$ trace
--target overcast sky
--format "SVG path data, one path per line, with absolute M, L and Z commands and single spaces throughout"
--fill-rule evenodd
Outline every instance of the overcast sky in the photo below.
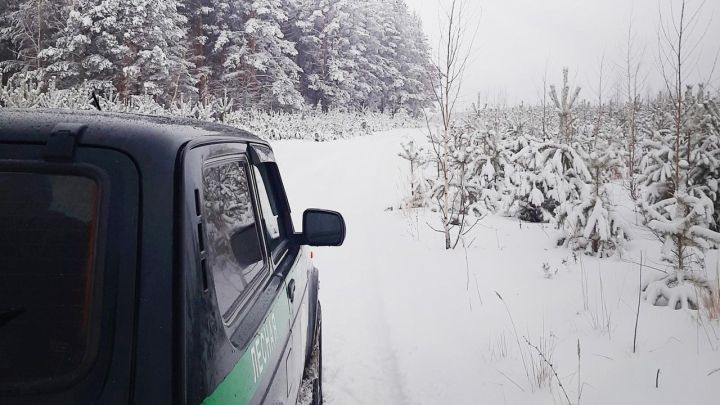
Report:
M 660 17 L 659 9 L 663 9 L 663 16 L 668 18 L 671 6 L 679 12 L 680 0 L 465 0 L 473 10 L 466 14 L 478 16 L 480 25 L 470 64 L 467 70 L 461 98 L 466 106 L 478 99 L 478 93 L 483 101 L 493 101 L 504 98 L 508 103 L 525 102 L 536 103 L 542 93 L 542 79 L 547 65 L 548 83 L 560 83 L 563 65 L 570 68 L 570 79 L 582 87 L 581 97 L 595 100 L 597 96 L 600 60 L 605 56 L 603 93 L 606 100 L 616 94 L 623 67 L 628 33 L 628 24 L 632 21 L 636 47 L 641 51 L 644 47 L 643 72 L 647 76 L 645 93 L 658 91 L 662 84 L 658 60 L 658 32 Z M 720 46 L 720 0 L 706 0 L 698 20 L 694 37 L 689 42 L 695 43 L 705 32 L 704 37 L 693 56 L 693 68 L 687 79 L 694 81 L 708 81 Z M 410 8 L 415 10 L 421 17 L 432 46 L 437 49 L 441 24 L 439 16 L 441 4 L 447 5 L 451 0 L 406 0 Z M 720 65 L 709 82 L 715 92 L 720 88 Z M 697 9 L 703 0 L 688 0 L 688 9 L 692 11 Z

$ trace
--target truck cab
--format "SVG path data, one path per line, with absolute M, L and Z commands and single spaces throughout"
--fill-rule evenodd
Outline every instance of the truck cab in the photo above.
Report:
M 345 239 L 345 222 L 338 212 L 315 209 L 304 211 L 302 232 L 296 232 L 280 174 L 271 147 L 260 138 L 233 127 L 183 119 L 91 112 L 0 109 L 0 403 L 198 404 L 294 404 L 299 400 L 321 404 L 321 311 L 318 299 L 318 271 L 311 262 L 309 246 L 340 246 Z

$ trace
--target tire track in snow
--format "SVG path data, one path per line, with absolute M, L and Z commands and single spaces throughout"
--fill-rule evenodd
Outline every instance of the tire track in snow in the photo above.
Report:
M 403 387 L 404 377 L 399 368 L 395 356 L 396 348 L 387 329 L 391 326 L 386 314 L 380 269 L 384 269 L 381 252 L 386 248 L 376 234 L 382 228 L 382 215 L 384 208 L 394 202 L 397 179 L 396 173 L 387 173 L 385 168 L 399 165 L 398 153 L 401 134 L 394 133 L 321 144 L 295 141 L 281 142 L 274 145 L 297 223 L 303 208 L 320 207 L 338 210 L 345 216 L 348 228 L 348 237 L 344 247 L 339 249 L 320 249 L 317 264 L 321 271 L 321 298 L 323 302 L 324 350 L 324 386 L 327 400 L 329 404 L 408 403 Z

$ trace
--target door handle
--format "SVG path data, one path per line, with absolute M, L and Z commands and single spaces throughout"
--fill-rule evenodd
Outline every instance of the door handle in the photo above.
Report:
M 291 279 L 288 284 L 287 287 L 287 295 L 291 303 L 294 302 L 295 286 L 295 280 L 293 279 Z

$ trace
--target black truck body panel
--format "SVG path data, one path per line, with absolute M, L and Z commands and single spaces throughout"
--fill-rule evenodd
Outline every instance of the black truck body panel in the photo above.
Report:
M 300 238 L 289 238 L 285 259 L 275 264 L 272 259 L 272 275 L 234 333 L 225 340 L 222 321 L 210 311 L 209 297 L 202 294 L 209 287 L 199 271 L 199 253 L 193 232 L 198 229 L 196 183 L 205 158 L 224 155 L 242 155 L 258 164 L 262 159 L 253 149 L 253 144 L 269 150 L 268 143 L 243 130 L 194 120 L 86 111 L 0 109 L 0 173 L 4 168 L 37 166 L 41 170 L 82 170 L 83 165 L 91 166 L 104 178 L 103 185 L 112 188 L 109 201 L 103 202 L 103 214 L 107 219 L 99 267 L 104 281 L 102 326 L 98 355 L 88 375 L 70 389 L 25 394 L 0 390 L 0 403 L 97 403 L 176 404 L 201 402 L 227 375 L 252 338 L 275 298 L 289 293 L 287 282 L 292 278 L 294 294 L 289 301 L 291 330 L 280 358 L 289 359 L 289 347 L 296 351 L 292 365 L 281 364 L 288 381 L 281 381 L 289 396 L 296 395 L 305 363 L 309 357 L 316 329 L 318 277 L 316 269 L 302 257 Z M 268 161 L 277 184 L 278 196 L 287 211 L 286 226 L 293 233 L 286 196 L 274 162 Z M 279 389 L 276 381 L 260 381 L 265 385 L 251 402 L 262 402 Z M 280 375 L 278 362 L 272 380 Z M 193 161 L 194 154 L 205 154 Z M 198 370 L 205 370 L 205 375 L 197 375 Z

